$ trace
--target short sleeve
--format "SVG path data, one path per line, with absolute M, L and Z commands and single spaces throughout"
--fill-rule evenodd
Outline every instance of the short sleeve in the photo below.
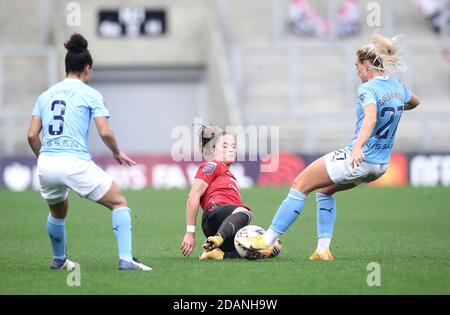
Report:
M 407 103 L 411 101 L 412 95 L 409 89 L 402 83 L 401 82 L 403 89 L 404 99 L 404 103 Z
M 101 94 L 97 92 L 89 94 L 88 98 L 88 102 L 91 109 L 92 115 L 93 118 L 98 117 L 110 117 L 110 115 L 109 111 L 106 107 L 104 100 Z
M 220 165 L 218 165 L 218 163 L 214 161 L 209 161 L 201 164 L 195 176 L 195 178 L 203 179 L 205 181 L 209 184 L 210 184 L 220 175 L 221 171 Z
M 364 85 L 360 85 L 358 89 L 358 96 L 359 102 L 362 107 L 363 108 L 369 104 L 375 104 L 376 106 L 376 100 L 375 95 L 371 88 L 368 88 L 370 87 Z
M 32 116 L 42 116 L 41 106 L 42 96 L 40 96 L 37 100 L 35 104 L 34 108 L 32 112 Z

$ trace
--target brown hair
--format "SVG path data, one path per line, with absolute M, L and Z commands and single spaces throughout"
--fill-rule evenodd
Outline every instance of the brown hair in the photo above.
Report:
M 225 135 L 232 134 L 222 130 L 219 126 L 213 125 L 206 126 L 202 125 L 200 125 L 201 127 L 199 131 L 199 133 L 200 151 L 204 154 L 209 154 L 209 152 L 204 150 L 206 149 L 204 148 L 211 148 L 215 147 L 216 144 L 220 137 Z

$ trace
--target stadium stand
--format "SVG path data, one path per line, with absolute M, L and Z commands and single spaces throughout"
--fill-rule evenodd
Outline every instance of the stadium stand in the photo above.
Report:
M 47 87 L 63 77 L 64 51 L 61 43 L 75 30 L 90 38 L 90 48 L 94 55 L 97 78 L 93 83 L 103 87 L 113 70 L 125 79 L 114 84 L 135 84 L 138 77 L 145 77 L 138 84 L 164 88 L 167 93 L 184 93 L 173 88 L 181 82 L 191 87 L 188 92 L 173 100 L 155 99 L 159 115 L 146 115 L 144 134 L 150 134 L 153 126 L 170 125 L 174 111 L 183 116 L 176 122 L 188 126 L 193 117 L 201 117 L 208 121 L 221 124 L 266 125 L 280 125 L 280 149 L 308 153 L 321 153 L 345 144 L 353 133 L 355 93 L 359 83 L 354 70 L 354 54 L 357 48 L 366 43 L 375 28 L 367 25 L 366 21 L 368 0 L 358 1 L 361 17 L 361 32 L 355 36 L 343 39 L 300 37 L 291 33 L 288 27 L 290 0 L 217 0 L 129 1 L 76 1 L 82 8 L 81 27 L 71 27 L 66 24 L 67 6 L 71 1 L 42 0 L 34 1 L 21 0 L 0 2 L 0 155 L 31 153 L 26 142 L 25 132 L 31 110 L 37 96 Z M 450 134 L 450 63 L 443 56 L 443 50 L 448 41 L 446 35 L 433 33 L 422 15 L 408 0 L 394 1 L 378 1 L 382 9 L 381 29 L 386 35 L 404 34 L 405 61 L 410 69 L 399 76 L 422 98 L 422 109 L 403 117 L 403 122 L 398 132 L 397 150 L 408 151 L 432 152 L 448 150 Z M 149 40 L 142 38 L 101 39 L 97 34 L 97 12 L 102 9 L 114 9 L 127 5 L 166 9 L 168 20 L 168 32 L 166 36 Z M 316 10 L 324 16 L 332 17 L 342 1 L 336 0 L 319 0 L 313 2 Z M 149 138 L 147 142 L 155 144 L 144 147 L 146 151 L 168 151 L 171 139 L 169 134 L 164 138 Z M 110 103 L 120 125 L 121 112 L 113 98 Z M 132 143 L 133 132 L 120 138 L 122 143 Z M 432 138 L 424 138 L 425 130 L 432 131 Z M 157 97 L 161 94 L 147 94 L 146 99 Z M 170 133 L 170 127 L 159 130 L 163 133 Z M 136 149 L 137 144 L 128 149 Z

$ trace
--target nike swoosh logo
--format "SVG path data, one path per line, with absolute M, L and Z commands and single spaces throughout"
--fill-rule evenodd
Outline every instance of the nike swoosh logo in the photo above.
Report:
M 327 212 L 332 213 L 332 208 L 319 208 L 319 211 L 329 211 Z

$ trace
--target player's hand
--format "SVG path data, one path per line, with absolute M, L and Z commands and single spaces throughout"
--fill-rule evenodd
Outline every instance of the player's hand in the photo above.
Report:
M 362 147 L 356 146 L 355 145 L 352 149 L 352 152 L 350 164 L 352 168 L 357 167 L 365 160 L 365 157 L 363 153 Z
M 123 152 L 119 150 L 119 152 L 118 154 L 114 154 L 114 157 L 119 164 L 121 165 L 124 163 L 125 163 L 129 166 L 136 165 L 136 162 L 134 161 L 130 158 Z
M 196 242 L 195 235 L 195 233 L 187 232 L 186 233 L 182 242 L 181 247 L 182 254 L 185 256 L 189 256 L 192 252 Z

